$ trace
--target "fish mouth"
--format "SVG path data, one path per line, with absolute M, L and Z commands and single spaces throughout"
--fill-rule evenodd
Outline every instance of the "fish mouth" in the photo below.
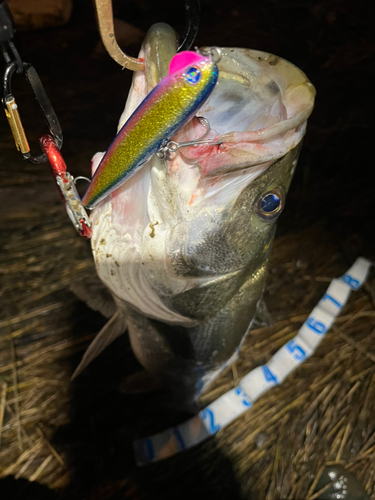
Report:
M 303 72 L 290 63 L 269 53 L 247 49 L 221 48 L 221 59 L 218 63 L 219 73 L 218 81 L 212 93 L 197 114 L 207 120 L 211 129 L 204 142 L 200 143 L 199 138 L 205 135 L 205 126 L 195 117 L 171 139 L 174 144 L 198 142 L 192 146 L 183 147 L 170 155 L 165 166 L 171 176 L 183 169 L 198 169 L 201 182 L 208 176 L 211 183 L 224 175 L 247 168 L 260 172 L 296 146 L 301 141 L 306 129 L 306 121 L 313 109 L 315 90 Z M 176 34 L 172 28 L 162 22 L 150 29 L 139 55 L 146 60 L 146 70 L 135 73 L 130 94 L 118 125 L 119 131 L 146 95 L 168 74 L 169 63 L 175 54 L 177 43 Z M 201 194 L 196 191 L 191 194 L 189 202 L 193 203 Z M 208 196 L 212 196 L 210 190 L 202 189 Z M 153 157 L 147 164 L 155 163 Z
M 219 79 L 215 89 L 198 113 L 209 121 L 212 131 L 209 137 L 214 141 L 222 144 L 215 148 L 205 145 L 187 149 L 182 152 L 186 158 L 199 164 L 202 177 L 214 177 L 245 168 L 253 167 L 263 164 L 270 164 L 293 149 L 301 140 L 305 132 L 307 119 L 311 114 L 314 104 L 315 90 L 304 73 L 287 61 L 264 52 L 245 49 L 222 48 L 222 60 L 218 63 L 219 71 Z M 193 140 L 202 130 L 193 125 L 181 131 L 176 140 Z
M 177 155 L 185 161 L 185 168 L 199 166 L 201 178 L 215 177 L 246 168 L 272 163 L 292 149 L 301 141 L 306 129 L 306 121 L 311 113 L 314 105 L 315 89 L 303 72 L 286 60 L 265 52 L 246 49 L 221 48 L 222 56 L 218 63 L 219 73 L 218 81 L 214 90 L 197 114 L 208 120 L 211 130 L 206 139 L 221 144 L 201 144 L 180 149 Z M 135 73 L 133 84 L 134 98 L 129 98 L 119 123 L 119 130 L 136 106 L 167 73 L 169 61 L 173 57 L 176 44 L 172 42 L 173 30 L 162 23 L 156 31 L 157 35 L 162 39 L 161 31 L 166 30 L 165 39 L 168 43 L 155 42 L 153 32 L 147 40 L 141 53 L 146 61 L 146 71 Z M 197 140 L 204 134 L 205 128 L 197 119 L 193 119 L 171 140 L 181 143 Z M 171 173 L 176 172 L 176 155 L 171 155 L 169 169 Z

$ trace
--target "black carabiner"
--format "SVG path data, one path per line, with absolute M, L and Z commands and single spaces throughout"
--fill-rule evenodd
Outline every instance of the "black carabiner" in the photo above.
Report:
M 14 32 L 13 19 L 8 7 L 5 2 L 0 2 L 0 44 L 2 52 L 6 65 L 3 80 L 3 102 L 5 113 L 9 123 L 15 142 L 17 148 L 28 161 L 35 164 L 46 162 L 47 158 L 46 153 L 36 157 L 31 155 L 27 138 L 20 117 L 17 104 L 15 98 L 12 93 L 11 85 L 12 77 L 15 72 L 19 74 L 24 73 L 27 81 L 30 85 L 45 118 L 50 132 L 54 139 L 57 146 L 61 148 L 63 140 L 62 131 L 59 122 L 37 73 L 31 64 L 23 62 L 13 42 Z
M 182 38 L 182 40 L 178 48 L 178 52 L 182 51 L 189 50 L 193 43 L 196 37 L 199 28 L 200 10 L 200 4 L 199 0 L 185 0 L 186 19 L 185 32 Z
M 31 155 L 29 146 L 26 137 L 18 112 L 18 107 L 12 93 L 11 84 L 12 78 L 17 69 L 17 61 L 13 61 L 7 65 L 4 73 L 3 84 L 3 101 L 5 110 L 15 141 L 17 149 L 21 151 L 23 158 L 34 164 L 39 164 L 47 161 L 47 154 L 42 154 L 36 157 Z M 23 70 L 26 80 L 30 85 L 48 126 L 50 132 L 53 137 L 58 148 L 61 149 L 63 141 L 63 137 L 60 124 L 39 77 L 36 71 L 32 65 L 28 63 L 22 63 Z
M 6 3 L 2 2 L 0 5 L 0 44 L 4 59 L 7 65 L 12 61 L 17 61 L 17 73 L 23 73 L 22 61 L 20 56 L 13 42 L 14 33 L 14 29 L 12 16 Z

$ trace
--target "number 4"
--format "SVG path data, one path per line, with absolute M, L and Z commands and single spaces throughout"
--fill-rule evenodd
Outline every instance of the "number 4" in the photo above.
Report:
M 278 383 L 277 378 L 271 371 L 268 367 L 267 365 L 263 365 L 262 368 L 265 379 L 269 382 L 273 382 L 276 384 Z

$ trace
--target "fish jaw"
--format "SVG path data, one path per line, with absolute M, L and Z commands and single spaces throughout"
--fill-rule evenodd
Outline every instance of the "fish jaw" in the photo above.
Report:
M 83 203 L 86 208 L 91 209 L 99 202 L 137 172 L 148 159 L 159 150 L 163 143 L 169 139 L 190 120 L 207 99 L 216 85 L 218 74 L 217 66 L 210 58 L 197 55 L 194 65 L 181 68 L 177 66 L 171 68 L 174 72 L 160 82 L 144 99 L 117 135 L 104 156 L 83 198 Z M 192 84 L 187 81 L 187 72 L 191 69 L 195 69 L 199 78 L 197 82 Z

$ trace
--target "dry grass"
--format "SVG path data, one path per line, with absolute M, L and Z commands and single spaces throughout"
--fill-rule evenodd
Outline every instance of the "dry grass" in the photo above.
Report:
M 50 443 L 49 438 L 52 432 L 42 433 L 42 425 L 57 427 L 66 423 L 69 404 L 69 368 L 66 359 L 76 349 L 80 350 L 92 337 L 83 335 L 75 339 L 69 338 L 70 327 L 69 318 L 75 300 L 68 290 L 68 286 L 73 277 L 92 267 L 87 247 L 76 237 L 74 230 L 67 224 L 61 206 L 45 210 L 45 217 L 37 213 L 25 220 L 23 212 L 2 218 L 1 228 L 3 249 L 0 271 L 1 277 L 0 295 L 2 304 L 0 347 L 0 477 L 11 475 L 27 478 L 31 481 L 41 481 L 50 485 L 63 486 L 62 478 L 68 479 L 68 470 L 63 458 Z
M 85 348 L 95 333 L 91 327 L 73 328 L 72 323 L 83 325 L 91 313 L 85 309 L 76 311 L 78 301 L 69 291 L 69 283 L 77 277 L 92 273 L 93 267 L 88 246 L 76 236 L 60 206 L 52 207 L 43 214 L 36 213 L 25 220 L 23 214 L 12 213 L 1 221 L 3 256 L 0 272 L 2 276 L 0 294 L 3 314 L 0 320 L 0 479 L 10 475 L 42 483 L 60 491 L 73 479 L 74 465 L 70 459 L 72 445 L 55 447 L 52 439 L 58 429 L 71 425 L 71 357 Z M 201 447 L 199 453 L 212 457 L 212 445 L 230 461 L 236 481 L 244 491 L 260 499 L 316 499 L 314 490 L 325 465 L 339 462 L 356 475 L 375 500 L 375 312 L 371 297 L 371 282 L 366 289 L 354 294 L 314 356 L 308 360 L 280 386 L 266 393 L 252 409 Z M 278 348 L 294 336 L 311 309 L 323 293 L 330 279 L 343 273 L 347 268 L 322 226 L 318 225 L 302 233 L 284 236 L 276 240 L 271 261 L 266 297 L 275 325 L 254 330 L 243 347 L 237 366 L 229 368 L 201 399 L 204 404 L 231 388 L 252 368 L 267 361 Z M 132 465 L 122 478 L 96 490 L 101 492 L 97 498 L 110 498 L 114 491 L 126 491 L 130 498 L 137 489 L 126 477 L 135 473 Z M 157 466 L 171 479 L 175 460 L 177 468 L 182 456 Z

